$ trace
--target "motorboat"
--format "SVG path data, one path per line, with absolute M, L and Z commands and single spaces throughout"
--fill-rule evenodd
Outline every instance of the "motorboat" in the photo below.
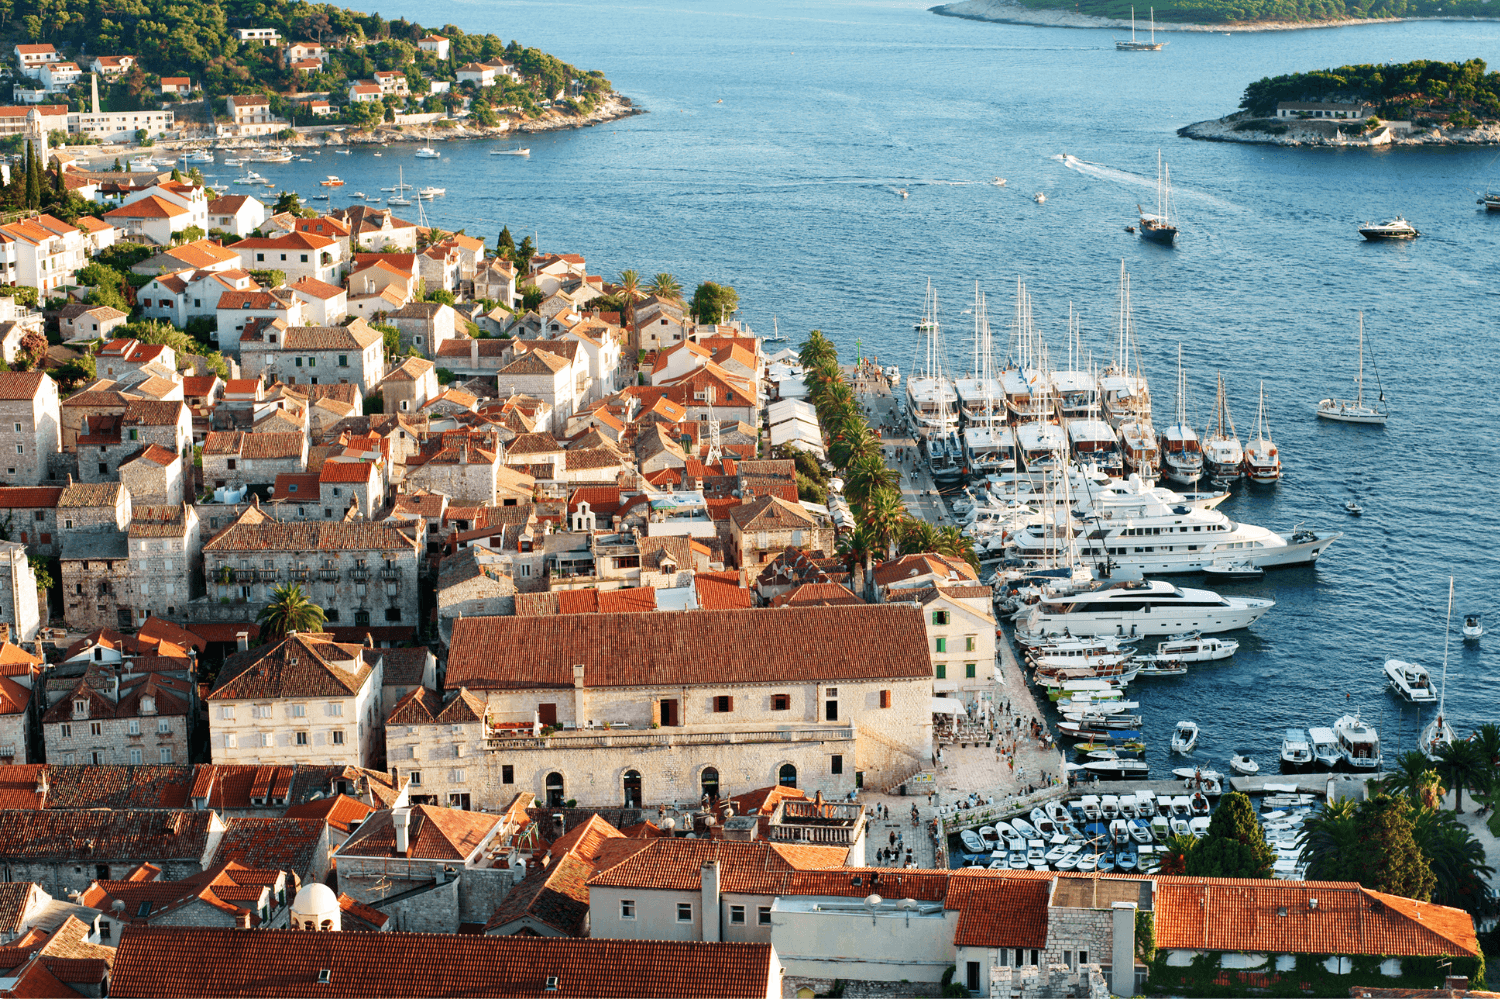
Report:
M 1161 815 L 1156 815 L 1150 821 L 1151 833 L 1154 839 L 1162 841 L 1166 840 L 1171 834 L 1170 820 L 1166 817 Z
M 1281 769 L 1285 772 L 1296 772 L 1305 770 L 1311 766 L 1314 760 L 1312 745 L 1307 733 L 1301 729 L 1286 729 L 1280 752 Z
M 1363 507 L 1353 500 L 1344 502 L 1343 509 L 1352 516 L 1360 516 L 1363 512 Z
M 1053 868 L 1058 871 L 1073 871 L 1079 867 L 1081 852 L 1081 845 L 1071 844 L 1060 859 L 1053 863 Z
M 1152 662 L 1143 662 L 1137 674 L 1137 678 L 1150 678 L 1182 676 L 1188 674 L 1188 666 L 1180 661 L 1152 659 Z
M 978 833 L 970 829 L 959 830 L 959 840 L 969 853 L 974 855 L 987 854 L 990 850 Z
M 1149 765 L 1144 761 L 1126 758 L 1121 758 L 1111 761 L 1089 761 L 1082 766 L 1091 773 L 1107 778 L 1138 778 L 1143 777 L 1149 772 Z
M 424 146 L 417 149 L 413 155 L 417 158 L 424 158 L 433 159 L 438 158 L 442 155 L 430 146 Z
M 1030 825 L 1045 837 L 1052 837 L 1057 831 L 1056 823 L 1039 807 L 1034 807 L 1029 816 Z
M 1239 645 L 1237 641 L 1203 637 L 1200 632 L 1194 631 L 1170 637 L 1168 640 L 1158 643 L 1155 659 L 1159 661 L 1196 662 L 1204 662 L 1225 659 L 1233 655 L 1237 650 Z
M 1120 817 L 1127 820 L 1134 819 L 1137 815 L 1137 796 L 1133 793 L 1119 795 L 1119 813 Z
M 1191 835 L 1201 838 L 1207 834 L 1210 826 L 1211 820 L 1209 816 L 1196 816 L 1189 821 L 1189 831 Z
M 1117 847 L 1128 845 L 1131 841 L 1129 821 L 1121 819 L 1114 819 L 1109 825 L 1111 841 Z
M 527 147 L 519 147 L 506 149 L 490 150 L 489 155 L 516 156 L 529 157 L 531 150 Z
M 1148 790 L 1138 790 L 1135 795 L 1137 802 L 1137 813 L 1139 818 L 1147 819 L 1155 814 L 1157 809 L 1155 792 Z
M 418 190 L 419 198 L 430 200 L 436 197 L 446 195 L 446 188 L 431 186 L 426 186 Z
M 1257 774 L 1260 769 L 1258 764 L 1248 756 L 1243 754 L 1233 756 L 1230 760 L 1230 765 L 1231 769 L 1242 775 L 1247 776 Z
M 1115 793 L 1101 795 L 1101 804 L 1100 813 L 1101 817 L 1107 824 L 1112 822 L 1119 817 L 1118 797 Z
M 1074 870 L 1083 873 L 1095 871 L 1097 867 L 1098 856 L 1091 852 L 1084 850 L 1080 850 L 1076 856 L 1077 859 L 1075 863 Z
M 1377 395 L 1374 405 L 1366 404 L 1363 395 L 1364 343 L 1362 311 L 1359 315 L 1358 364 L 1355 380 L 1356 392 L 1354 400 L 1344 400 L 1330 397 L 1319 401 L 1315 414 L 1320 418 L 1338 422 L 1363 424 L 1384 425 L 1389 418 L 1389 411 L 1384 405 L 1383 387 L 1380 383 L 1379 374 L 1376 369 Z M 1375 367 L 1372 355 L 1372 369 Z
M 1097 636 L 1176 635 L 1188 630 L 1211 634 L 1246 628 L 1271 609 L 1275 602 L 1264 598 L 1224 597 L 1212 591 L 1176 587 L 1161 580 L 1135 580 L 1100 584 L 1094 589 L 1071 594 L 1044 597 L 1026 613 L 1025 624 L 1030 633 L 1044 633 L 1066 629 L 1075 636 Z
M 1040 835 L 1039 831 L 1032 826 L 1026 820 L 1016 817 L 1009 821 L 1010 825 L 1021 838 L 1028 841 L 1038 838 Z
M 1191 815 L 1191 803 L 1189 797 L 1185 795 L 1173 796 L 1170 802 L 1170 816 L 1173 818 L 1190 819 Z
M 1190 817 L 1173 816 L 1169 821 L 1170 829 L 1173 836 L 1187 836 L 1191 834 L 1190 821 Z
M 1426 669 L 1417 664 L 1395 659 L 1388 659 L 1384 665 L 1384 673 L 1387 679 L 1389 688 L 1408 703 L 1419 704 L 1432 704 L 1438 701 L 1438 694 L 1433 688 L 1429 673 Z
M 1419 231 L 1400 215 L 1391 219 L 1380 222 L 1365 222 L 1359 228 L 1359 232 L 1366 240 L 1373 241 L 1406 240 L 1414 239 L 1420 235 Z
M 1131 837 L 1137 844 L 1151 844 L 1153 839 L 1150 822 L 1138 818 L 1129 821 L 1128 830 Z
M 999 839 L 998 835 L 994 827 L 990 826 L 983 826 L 978 829 L 978 834 L 985 843 L 987 849 L 993 851 Z
M 1375 727 L 1363 722 L 1357 712 L 1352 715 L 1344 715 L 1334 722 L 1333 728 L 1341 758 L 1344 764 L 1353 770 L 1378 772 L 1382 765 L 1382 755 L 1378 735 Z
M 1210 582 L 1238 582 L 1258 580 L 1264 576 L 1264 570 L 1247 560 L 1226 557 L 1212 562 L 1204 570 L 1205 578 Z
M 1080 809 L 1086 821 L 1095 822 L 1100 818 L 1100 801 L 1098 796 L 1094 795 L 1085 795 L 1078 800 Z
M 183 157 L 184 162 L 191 164 L 196 164 L 211 163 L 215 162 L 214 154 L 210 151 L 205 149 L 187 153 Z
M 1312 744 L 1314 761 L 1318 767 L 1331 770 L 1339 765 L 1341 757 L 1337 738 L 1332 728 L 1326 727 L 1311 727 L 1308 731 L 1309 738 Z
M 1189 797 L 1191 811 L 1196 816 L 1207 816 L 1210 811 L 1210 805 L 1207 796 L 1201 791 L 1194 791 Z
M 998 176 L 992 179 L 991 184 L 994 186 L 1006 186 L 1006 179 Z
M 1013 870 L 1026 870 L 1031 866 L 1025 849 L 1010 851 L 1008 857 L 1008 867 Z
M 1483 636 L 1484 632 L 1480 615 L 1475 614 L 1465 616 L 1462 633 L 1465 640 L 1476 640 Z
M 1030 868 L 1034 870 L 1046 870 L 1048 866 L 1046 860 L 1046 846 L 1044 841 L 1038 839 L 1028 842 L 1026 857 Z
M 1171 739 L 1171 750 L 1175 753 L 1188 754 L 1195 748 L 1199 738 L 1200 732 L 1198 724 L 1192 721 L 1186 720 L 1178 722 Z
M 1033 199 L 1036 203 L 1040 204 L 1045 203 L 1046 199 L 1045 194 L 1039 191 L 1034 194 Z
M 325 180 L 319 182 L 320 186 L 325 187 L 340 187 L 344 186 L 346 182 L 335 175 L 327 175 Z
M 1244 473 L 1252 483 L 1262 485 L 1273 485 L 1281 479 L 1283 470 L 1278 448 L 1273 441 L 1266 412 L 1264 385 L 1263 381 L 1260 385 L 1259 401 L 1256 422 L 1243 451 Z

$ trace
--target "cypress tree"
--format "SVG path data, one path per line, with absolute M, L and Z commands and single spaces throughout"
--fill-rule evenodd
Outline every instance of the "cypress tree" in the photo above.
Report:
M 40 201 L 41 186 L 39 173 L 37 169 L 37 156 L 33 145 L 28 139 L 26 151 L 26 172 L 25 205 L 28 209 L 35 209 L 39 207 Z
M 1214 813 L 1207 833 L 1198 842 L 1186 859 L 1186 874 L 1192 876 L 1239 878 L 1271 878 L 1276 857 L 1266 841 L 1249 798 L 1242 793 L 1231 793 L 1224 796 Z
M 62 165 L 60 161 L 53 176 L 53 190 L 56 196 L 56 201 L 61 202 L 66 200 L 66 186 L 63 173 Z
M 1428 861 L 1416 841 L 1411 807 L 1407 801 L 1382 794 L 1360 804 L 1357 813 L 1362 836 L 1360 843 L 1362 857 L 1360 883 L 1373 890 L 1423 901 L 1430 900 L 1436 885 L 1436 878 Z

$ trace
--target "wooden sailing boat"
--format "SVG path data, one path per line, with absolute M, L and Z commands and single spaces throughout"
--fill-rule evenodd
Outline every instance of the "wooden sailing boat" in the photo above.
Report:
M 1139 228 L 1140 235 L 1145 239 L 1165 245 L 1173 245 L 1179 229 L 1172 223 L 1173 209 L 1171 199 L 1170 179 L 1169 168 L 1164 164 L 1160 149 L 1158 155 L 1158 174 L 1157 197 L 1155 214 L 1148 214 L 1138 203 L 1137 207 L 1140 215 Z
M 1165 43 L 1157 43 L 1154 39 L 1154 6 L 1151 10 L 1151 27 L 1150 42 L 1136 40 L 1134 6 L 1131 7 L 1131 18 L 1132 32 L 1130 41 L 1116 40 L 1117 51 L 1160 51 Z
M 1378 394 L 1375 405 L 1366 405 L 1363 396 L 1364 345 L 1363 326 L 1363 316 L 1362 311 L 1359 315 L 1358 365 L 1355 381 L 1357 397 L 1352 401 L 1329 398 L 1321 400 L 1317 407 L 1317 417 L 1340 422 L 1383 425 L 1387 422 L 1389 414 L 1384 404 L 1383 388 L 1380 383 L 1377 369 L 1376 373 Z M 1374 364 L 1372 356 L 1372 369 Z
M 1254 429 L 1244 448 L 1244 472 L 1252 483 L 1270 485 L 1278 483 L 1282 475 L 1282 466 L 1278 449 L 1272 438 L 1265 406 L 1264 386 L 1263 381 L 1260 386 L 1259 405 Z
M 1206 429 L 1202 445 L 1206 473 L 1217 482 L 1233 482 L 1241 477 L 1244 456 L 1229 409 L 1223 375 L 1219 372 L 1214 415 Z

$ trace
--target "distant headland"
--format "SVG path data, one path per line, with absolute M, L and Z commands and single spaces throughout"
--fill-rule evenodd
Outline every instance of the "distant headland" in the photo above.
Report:
M 1486 0 L 1358 0 L 1166 0 L 1155 8 L 1156 30 L 1209 32 L 1295 30 L 1402 21 L 1413 19 L 1448 20 L 1497 20 L 1496 12 L 1486 6 Z M 930 8 L 933 13 L 974 20 L 1056 27 L 1130 29 L 1130 0 L 1079 0 L 1071 5 L 1063 0 L 958 0 Z M 1137 14 L 1137 29 L 1146 22 Z

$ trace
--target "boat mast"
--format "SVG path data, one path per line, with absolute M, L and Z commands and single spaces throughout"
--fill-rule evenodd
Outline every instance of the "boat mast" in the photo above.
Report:
M 1447 619 L 1445 623 L 1445 638 L 1442 683 L 1440 691 L 1440 702 L 1438 715 L 1439 727 L 1435 735 L 1440 735 L 1442 722 L 1444 715 L 1444 710 L 1446 690 L 1446 676 L 1448 663 L 1449 641 L 1450 636 L 1454 586 L 1454 578 L 1450 575 L 1450 588 L 1448 602 Z
M 1154 46 L 1154 7 L 1150 7 L 1151 23 L 1151 42 Z
M 1359 314 L 1358 355 L 1358 365 L 1356 381 L 1357 389 L 1356 407 L 1362 408 L 1363 348 L 1363 315 L 1361 310 Z
M 1131 35 L 1132 44 L 1136 42 L 1135 23 L 1134 9 L 1132 5 L 1131 10 L 1132 36 Z
M 995 419 L 992 385 L 994 381 L 994 371 L 992 333 L 988 322 L 986 297 L 980 292 L 977 305 L 978 323 L 982 338 L 981 366 L 979 373 L 983 385 L 984 399 L 984 424 L 991 429 L 992 436 Z

